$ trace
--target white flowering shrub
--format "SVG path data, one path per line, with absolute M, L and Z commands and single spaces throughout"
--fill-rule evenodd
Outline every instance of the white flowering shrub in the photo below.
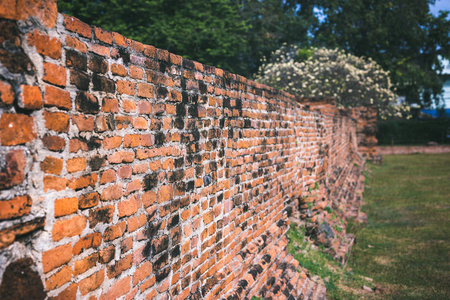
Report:
M 406 105 L 397 105 L 397 95 L 393 90 L 388 72 L 383 70 L 375 61 L 345 53 L 343 50 L 320 48 L 301 49 L 296 46 L 283 46 L 282 48 L 274 52 L 268 62 L 265 58 L 256 76 L 256 81 L 285 91 L 301 97 L 334 97 L 338 107 L 371 106 L 377 108 L 379 116 L 384 119 L 389 116 L 407 116 L 410 108 Z

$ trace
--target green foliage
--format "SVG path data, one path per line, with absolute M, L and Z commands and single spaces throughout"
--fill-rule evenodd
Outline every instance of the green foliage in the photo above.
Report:
M 392 120 L 380 121 L 378 123 L 377 141 L 379 145 L 426 145 L 428 142 L 433 141 L 442 144 L 446 144 L 450 143 L 450 139 L 447 137 L 450 133 L 450 119 L 436 119 L 414 120 L 406 120 L 390 119 Z
M 339 107 L 371 106 L 376 108 L 380 117 L 384 118 L 388 116 L 407 114 L 409 107 L 399 106 L 396 103 L 396 94 L 393 92 L 388 72 L 384 71 L 378 64 L 369 58 L 357 57 L 340 50 L 334 50 L 323 48 L 313 48 L 309 49 L 310 56 L 304 61 L 298 57 L 299 53 L 304 57 L 305 50 L 293 45 L 283 47 L 273 53 L 270 59 L 260 67 L 256 80 L 262 83 L 279 88 L 296 95 L 304 97 L 334 97 Z
M 439 101 L 443 83 L 438 75 L 442 67 L 438 59 L 439 55 L 449 58 L 450 54 L 450 19 L 448 19 L 448 12 L 442 12 L 437 18 L 429 13 L 429 4 L 436 2 L 432 0 L 391 0 L 387 1 L 365 0 L 317 0 L 317 4 L 321 9 L 326 17 L 326 21 L 320 24 L 316 32 L 315 43 L 329 47 L 338 47 L 358 56 L 371 57 L 385 69 L 390 71 L 393 82 L 397 88 L 399 95 L 404 95 L 409 103 L 420 103 L 422 95 L 424 105 L 430 104 L 431 100 Z
M 118 32 L 129 38 L 164 49 L 177 54 L 234 72 L 241 73 L 245 71 L 244 56 L 248 47 L 245 37 L 249 27 L 239 14 L 239 6 L 234 2 L 226 0 L 213 0 L 209 1 L 197 0 L 184 1 L 170 0 L 137 0 L 133 1 L 119 0 L 103 0 L 95 1 L 79 0 L 75 1 L 63 0 L 57 2 L 60 11 L 73 15 L 90 24 L 100 26 L 105 29 Z

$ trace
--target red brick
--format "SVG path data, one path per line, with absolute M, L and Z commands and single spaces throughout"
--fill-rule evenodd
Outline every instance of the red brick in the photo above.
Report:
M 78 284 L 71 284 L 70 286 L 56 296 L 51 298 L 53 299 L 51 300 L 74 300 L 76 299 L 76 295 L 78 288 Z
M 127 47 L 128 46 L 126 42 L 124 37 L 118 33 L 114 32 L 112 32 L 114 39 L 115 43 L 119 46 L 123 47 Z
M 131 250 L 133 247 L 133 237 L 131 236 L 121 242 L 121 252 L 122 254 L 127 252 Z
M 122 184 L 120 183 L 106 188 L 102 191 L 101 196 L 101 200 L 103 201 L 107 201 L 116 200 L 121 198 L 123 193 L 122 192 Z
M 142 214 L 137 217 L 132 217 L 128 218 L 127 223 L 127 230 L 128 232 L 132 232 L 143 226 L 147 223 L 147 219 L 145 214 Z
M 103 184 L 110 182 L 114 182 L 116 179 L 116 173 L 113 169 L 109 169 L 109 170 L 104 171 L 101 176 L 100 183 Z
M 117 80 L 117 91 L 121 94 L 125 94 L 134 96 L 136 93 L 136 84 L 132 82 L 127 81 L 123 81 L 119 80 L 118 82 Z
M 113 75 L 118 75 L 122 77 L 124 77 L 128 74 L 126 69 L 123 65 L 117 64 L 112 64 L 111 67 L 111 71 Z
M 133 124 L 134 128 L 144 130 L 148 129 L 148 123 L 146 119 L 142 117 L 136 117 L 135 119 L 134 117 Z
M 42 255 L 42 259 L 43 273 L 47 273 L 52 270 L 69 262 L 72 258 L 72 247 L 70 242 L 68 244 L 60 246 L 45 252 Z
M 138 147 L 140 144 L 140 135 L 136 134 L 128 134 L 124 136 L 124 141 L 123 146 L 126 148 L 134 147 Z
M 66 44 L 68 47 L 73 48 L 83 53 L 85 53 L 87 52 L 87 48 L 86 44 L 82 42 L 78 39 L 77 38 L 66 35 L 65 40 Z
M 110 45 L 112 45 L 113 41 L 113 37 L 112 33 L 97 27 L 94 27 L 94 29 L 95 37 L 99 40 Z
M 131 65 L 130 68 L 130 77 L 137 79 L 142 79 L 143 77 L 143 70 L 141 68 Z
M 116 129 L 118 130 L 125 129 L 129 126 L 128 125 L 132 123 L 132 117 L 128 116 L 115 116 L 115 121 Z
M 115 263 L 114 265 L 109 266 L 107 270 L 107 274 L 108 278 L 113 278 L 118 276 L 123 272 L 131 267 L 133 262 L 132 259 L 132 254 L 129 254 Z
M 68 180 L 64 178 L 61 178 L 53 176 L 44 176 L 44 192 L 48 191 L 49 190 L 53 190 L 58 191 L 63 190 L 67 187 L 68 183 Z
M 180 66 L 182 65 L 182 58 L 181 56 L 170 53 L 169 52 L 170 58 L 170 62 L 173 64 Z
M 108 205 L 110 206 L 105 206 L 95 209 L 91 209 L 89 212 L 89 224 L 90 228 L 94 228 L 97 224 L 101 223 L 108 224 L 112 222 L 113 217 L 115 209 L 115 205 Z
M 41 91 L 40 90 L 38 86 L 21 85 L 21 91 L 22 89 L 21 98 L 21 106 L 26 109 L 37 109 L 41 108 L 43 104 Z
M 56 221 L 53 227 L 52 233 L 52 237 L 54 241 L 58 241 L 66 237 L 70 237 L 78 235 L 85 229 L 87 222 L 86 217 L 82 216 L 75 216 L 70 219 Z
M 137 191 L 141 189 L 141 181 L 138 179 L 136 179 L 131 182 L 127 184 L 127 194 L 129 194 L 135 191 Z
M 91 193 L 85 194 L 80 196 L 78 199 L 78 206 L 82 209 L 90 208 L 96 206 L 99 202 L 99 195 L 97 192 L 93 192 Z
M 74 262 L 74 266 L 73 275 L 77 276 L 84 273 L 95 266 L 99 259 L 99 257 L 98 253 L 94 253 L 83 259 Z
M 98 174 L 94 173 L 93 173 L 89 175 L 86 175 L 76 178 L 71 179 L 68 185 L 69 189 L 79 190 L 85 188 L 89 186 L 93 187 L 95 186 L 98 179 Z
M 162 203 L 170 201 L 173 197 L 173 187 L 170 185 L 163 185 L 159 190 L 157 195 L 157 199 L 158 203 Z
M 62 90 L 62 89 L 51 86 L 45 86 L 44 103 L 45 106 L 54 106 L 59 108 L 64 109 L 70 110 L 72 106 L 72 102 L 70 97 L 70 93 L 67 91 Z
M 64 24 L 67 30 L 77 33 L 82 36 L 87 38 L 91 38 L 92 36 L 92 32 L 91 27 L 78 19 L 77 18 L 65 15 L 64 18 Z
M 114 240 L 122 236 L 124 233 L 126 229 L 126 222 L 122 222 L 115 225 L 108 227 L 103 234 L 103 238 L 106 242 Z
M 94 130 L 94 117 L 90 116 L 86 116 L 81 114 L 77 115 L 73 114 L 75 115 L 72 115 L 72 121 L 77 127 L 79 131 L 86 131 L 90 132 Z
M 153 98 L 154 96 L 154 90 L 152 85 L 147 84 L 143 83 L 139 83 L 138 86 L 138 96 L 148 98 Z
M 150 103 L 151 102 L 145 101 L 139 101 L 138 104 L 138 110 L 139 114 L 151 114 L 152 112 L 152 107 Z
M 13 186 L 21 184 L 23 181 L 25 176 L 26 158 L 24 152 L 21 150 L 12 150 L 6 154 L 4 161 L 7 163 L 2 169 L 0 173 L 0 189 L 4 189 L 9 188 Z
M 100 262 L 104 264 L 108 263 L 109 262 L 114 258 L 115 254 L 115 247 L 116 246 L 112 245 L 100 251 L 99 252 L 100 258 Z
M 44 62 L 44 69 L 43 80 L 49 83 L 59 86 L 65 87 L 66 85 L 67 78 L 66 69 L 62 66 L 57 65 L 52 63 Z
M 68 132 L 70 123 L 70 119 L 69 115 L 66 114 L 61 112 L 52 112 L 44 111 L 45 125 L 47 129 L 56 131 L 57 132 Z
M 126 99 L 122 101 L 122 106 L 125 112 L 135 112 L 136 110 L 136 104 L 134 100 L 132 100 Z M 130 119 L 130 124 L 131 122 L 131 117 Z
M 88 47 L 88 50 L 101 56 L 106 57 L 110 57 L 110 49 L 106 47 L 97 44 L 91 43 L 90 43 Z
M 155 58 L 156 54 L 156 48 L 154 46 L 148 45 L 144 45 L 144 54 L 149 57 L 151 58 Z
M 114 300 L 129 292 L 131 288 L 131 277 L 129 276 L 115 282 L 106 293 L 102 294 L 100 300 Z
M 106 112 L 115 113 L 119 112 L 118 100 L 116 99 L 104 98 L 103 101 L 102 107 L 102 111 Z
M 66 165 L 67 172 L 71 173 L 76 172 L 83 171 L 86 169 L 87 165 L 87 160 L 84 158 L 78 157 L 80 158 L 74 158 L 67 160 Z
M 48 174 L 53 174 L 58 175 L 61 173 L 63 166 L 63 160 L 58 158 L 47 156 L 44 160 L 40 165 L 41 170 Z
M 71 280 L 72 271 L 70 266 L 66 266 L 53 275 L 47 280 L 46 281 L 46 289 L 49 291 L 57 288 L 60 287 Z
M 118 203 L 118 214 L 119 218 L 127 216 L 130 216 L 137 212 L 137 210 L 141 207 L 141 203 L 140 199 L 134 196 L 133 196 L 129 199 Z
M 59 59 L 61 56 L 61 41 L 56 38 L 52 38 L 47 35 L 36 30 L 35 29 L 32 33 L 28 34 L 28 43 L 33 46 L 35 46 L 38 53 L 42 55 L 50 57 L 54 59 Z
M 10 105 L 13 103 L 15 95 L 13 88 L 9 83 L 4 81 L 0 81 L 0 103 L 2 103 L 6 105 Z
M 74 256 L 79 254 L 83 251 L 90 248 L 97 248 L 100 246 L 102 238 L 100 233 L 97 232 L 92 234 L 87 235 L 79 240 L 73 247 L 72 252 Z
M 69 141 L 69 153 L 75 153 L 79 151 L 80 150 L 84 151 L 88 151 L 89 150 L 87 145 L 88 144 L 84 142 L 77 138 L 75 138 L 70 140 Z
M 48 149 L 52 151 L 58 151 L 62 150 L 65 146 L 65 141 L 63 138 L 56 136 L 45 135 L 42 139 L 43 145 Z
M 120 151 L 121 152 L 116 152 L 108 157 L 108 162 L 114 164 L 125 162 L 129 163 L 133 162 L 135 157 L 135 153 L 134 152 Z
M 69 215 L 76 212 L 78 209 L 78 200 L 75 196 L 71 198 L 64 198 L 56 199 L 55 202 L 54 209 L 54 213 L 55 217 L 58 217 L 62 216 Z
M 90 292 L 93 291 L 99 287 L 103 282 L 105 277 L 105 273 L 103 268 L 101 270 L 88 277 L 84 279 L 79 282 L 79 289 L 81 293 L 82 296 L 84 296 Z
M 118 174 L 120 178 L 131 178 L 132 172 L 132 167 L 128 165 L 127 165 L 120 168 L 119 169 L 117 173 Z
M 0 220 L 4 220 L 8 219 L 17 218 L 29 214 L 31 208 L 32 202 L 32 198 L 28 195 L 24 195 L 26 196 L 21 196 L 15 197 L 9 200 L 0 201 Z
M 147 277 L 152 273 L 152 267 L 150 262 L 149 261 L 145 261 L 139 268 L 137 268 L 133 275 L 133 286 L 136 286 L 139 282 L 143 280 Z

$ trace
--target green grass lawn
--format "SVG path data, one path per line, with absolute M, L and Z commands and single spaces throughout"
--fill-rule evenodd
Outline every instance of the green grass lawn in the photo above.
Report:
M 360 228 L 353 227 L 357 237 L 357 243 L 353 248 L 349 264 L 355 273 L 373 278 L 376 285 L 381 285 L 383 293 L 377 296 L 382 299 L 450 299 L 450 154 L 414 154 L 384 156 L 384 165 L 368 165 L 371 171 L 367 176 L 362 211 L 368 214 L 368 224 Z

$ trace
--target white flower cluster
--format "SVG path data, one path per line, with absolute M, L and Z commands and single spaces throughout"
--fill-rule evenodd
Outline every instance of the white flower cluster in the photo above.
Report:
M 406 105 L 397 105 L 397 95 L 393 90 L 388 72 L 383 70 L 377 63 L 370 58 L 358 57 L 346 53 L 342 50 L 322 48 L 313 48 L 306 50 L 308 58 L 301 59 L 302 55 L 306 51 L 296 46 L 284 46 L 273 53 L 269 62 L 264 59 L 256 77 L 256 81 L 272 86 L 301 97 L 335 97 L 338 107 L 371 106 L 376 107 L 380 117 L 385 118 L 389 116 L 401 116 L 407 114 L 410 108 Z

